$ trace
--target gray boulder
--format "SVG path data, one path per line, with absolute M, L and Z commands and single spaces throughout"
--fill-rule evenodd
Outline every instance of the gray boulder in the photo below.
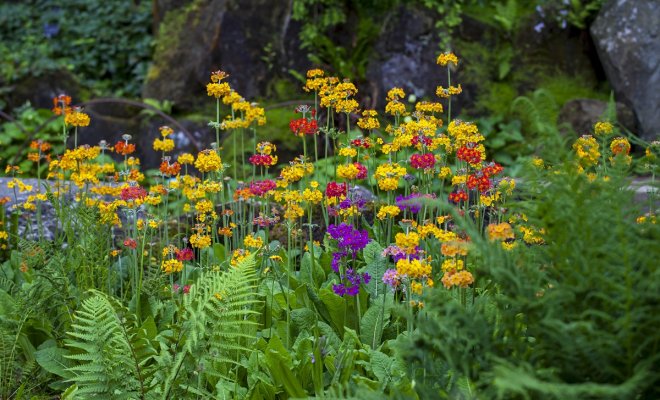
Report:
M 655 140 L 660 133 L 660 60 L 660 2 L 656 0 L 610 0 L 603 7 L 591 28 L 591 33 L 594 39 L 600 59 L 606 74 L 615 92 L 616 98 L 632 107 L 639 124 L 641 137 L 647 140 Z

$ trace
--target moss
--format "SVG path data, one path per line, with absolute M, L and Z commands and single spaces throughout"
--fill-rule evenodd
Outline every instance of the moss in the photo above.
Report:
M 559 107 L 563 106 L 567 101 L 579 98 L 589 98 L 607 101 L 609 97 L 608 92 L 598 90 L 594 85 L 589 84 L 589 80 L 579 76 L 570 76 L 562 74 L 543 77 L 539 87 L 549 92 L 557 103 Z
M 168 11 L 164 17 L 162 22 L 159 26 L 158 33 L 155 43 L 155 47 L 153 61 L 148 70 L 146 80 L 154 80 L 159 78 L 162 71 L 161 66 L 166 65 L 170 62 L 170 58 L 171 50 L 177 48 L 181 39 L 181 34 L 185 28 L 189 24 L 188 20 L 191 13 L 198 10 L 203 0 L 197 0 L 181 8 Z
M 494 115 L 508 115 L 512 101 L 518 96 L 517 90 L 510 83 L 502 82 L 491 82 L 485 86 L 483 93 L 479 97 L 476 102 L 477 109 L 488 111 L 489 114 Z

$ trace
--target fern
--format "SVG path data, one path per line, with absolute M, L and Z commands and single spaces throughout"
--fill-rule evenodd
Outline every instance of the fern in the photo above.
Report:
M 129 399 L 144 398 L 147 392 L 146 381 L 152 373 L 150 361 L 154 354 L 153 348 L 131 314 L 115 300 L 97 292 L 93 296 L 83 302 L 81 309 L 76 313 L 76 319 L 69 339 L 66 343 L 73 353 L 66 357 L 80 363 L 67 369 L 76 376 L 68 381 L 76 382 L 78 387 L 77 394 L 81 396 L 93 396 L 97 398 Z
M 171 334 L 167 342 L 180 350 L 173 354 L 167 348 L 157 357 L 160 365 L 170 367 L 166 375 L 162 375 L 158 378 L 164 383 L 162 398 L 185 396 L 177 392 L 179 388 L 191 395 L 195 386 L 197 391 L 200 385 L 196 377 L 190 374 L 196 369 L 213 388 L 221 380 L 235 382 L 237 376 L 231 377 L 232 368 L 240 364 L 240 360 L 247 358 L 253 350 L 250 346 L 256 337 L 257 322 L 255 322 L 258 313 L 252 309 L 259 301 L 255 298 L 256 288 L 256 280 L 255 261 L 253 256 L 224 272 L 209 271 L 202 274 L 184 299 L 182 307 L 184 311 L 180 330 Z M 187 360 L 192 368 L 183 368 Z M 188 387 L 187 383 L 191 381 L 197 383 Z

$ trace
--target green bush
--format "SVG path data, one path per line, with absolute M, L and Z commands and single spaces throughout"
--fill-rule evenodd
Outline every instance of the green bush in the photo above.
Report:
M 28 0 L 0 5 L 0 55 L 4 61 L 0 67 L 0 85 L 10 85 L 27 76 L 39 76 L 48 71 L 66 69 L 74 72 L 82 81 L 100 92 L 114 92 L 120 95 L 137 96 L 140 91 L 152 50 L 150 2 L 132 2 L 120 0 L 112 0 L 100 2 L 89 0 L 67 0 L 54 3 L 46 0 Z

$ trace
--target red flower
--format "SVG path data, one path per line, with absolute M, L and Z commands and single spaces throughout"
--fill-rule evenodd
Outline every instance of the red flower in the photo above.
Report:
M 252 194 L 256 196 L 262 196 L 268 192 L 275 189 L 277 185 L 275 181 L 271 180 L 265 180 L 261 181 L 255 181 L 250 183 L 249 189 Z
M 367 174 L 368 172 L 366 167 L 362 164 L 358 162 L 355 162 L 354 165 L 358 170 L 359 171 L 357 175 L 356 174 L 356 179 L 360 180 L 365 179 L 367 178 Z
M 184 249 L 177 250 L 176 255 L 177 260 L 182 261 L 188 261 L 193 259 L 194 258 L 194 254 L 192 249 L 190 248 L 182 248 Z
M 358 138 L 351 141 L 351 145 L 355 147 L 360 147 L 366 149 L 370 148 L 371 146 L 371 141 L 366 139 L 360 138 Z
M 434 167 L 436 161 L 434 155 L 430 153 L 424 154 L 413 154 L 410 160 L 411 166 L 416 169 L 430 169 Z
M 276 163 L 276 159 L 270 155 L 255 154 L 251 156 L 250 155 L 249 162 L 256 166 L 258 165 L 265 166 L 271 166 L 275 164 Z
M 137 243 L 134 239 L 130 238 L 126 238 L 123 243 L 125 247 L 132 249 L 134 249 L 137 247 Z
M 413 146 L 417 146 L 420 142 L 426 146 L 430 146 L 432 143 L 432 138 L 421 135 L 417 135 L 419 136 L 414 136 L 411 141 L 411 142 Z
M 308 135 L 312 135 L 316 133 L 318 129 L 317 121 L 314 119 L 302 118 L 291 120 L 289 125 L 290 129 L 295 135 L 299 136 Z
M 461 201 L 466 201 L 468 200 L 468 196 L 466 192 L 462 190 L 458 190 L 460 191 L 453 192 L 449 194 L 449 201 L 454 203 L 458 203 Z
M 337 197 L 346 196 L 347 194 L 348 187 L 347 183 L 342 183 L 340 184 L 336 182 L 331 182 L 327 185 L 325 193 L 327 197 Z
M 465 161 L 472 165 L 480 164 L 481 160 L 481 154 L 476 148 L 463 146 L 457 150 L 457 158 L 460 160 Z
M 494 162 L 492 162 L 480 170 L 482 174 L 487 177 L 491 177 L 500 173 L 503 171 L 503 167 L 499 164 Z
M 147 191 L 139 186 L 128 186 L 130 187 L 123 188 L 121 192 L 121 199 L 125 201 L 145 198 L 147 195 Z
M 466 184 L 468 188 L 472 190 L 477 189 L 481 192 L 485 192 L 491 188 L 491 180 L 485 175 L 479 172 L 480 173 L 470 175 L 467 177 Z

